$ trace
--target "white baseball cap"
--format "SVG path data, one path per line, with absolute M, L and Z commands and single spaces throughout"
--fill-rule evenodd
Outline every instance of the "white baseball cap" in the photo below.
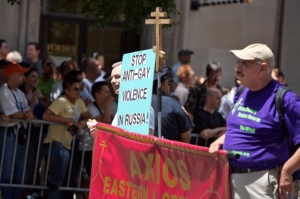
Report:
M 245 60 L 254 60 L 258 59 L 266 62 L 268 65 L 271 68 L 275 66 L 274 56 L 270 48 L 265 44 L 255 43 L 257 44 L 252 44 L 248 46 L 241 50 L 230 50 L 230 52 L 240 59 Z

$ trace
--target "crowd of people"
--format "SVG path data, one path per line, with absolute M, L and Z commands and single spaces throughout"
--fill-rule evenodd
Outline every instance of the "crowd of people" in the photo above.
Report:
M 86 127 L 87 119 L 93 118 L 100 122 L 111 124 L 117 110 L 117 95 L 112 91 L 111 78 L 101 69 L 104 65 L 104 56 L 99 53 L 84 59 L 79 65 L 73 60 L 64 60 L 58 67 L 52 58 L 48 57 L 41 60 L 39 43 L 32 42 L 27 44 L 26 59 L 18 51 L 9 51 L 7 42 L 0 39 L 0 74 L 1 88 L 0 111 L 1 118 L 0 125 L 0 157 L 1 183 L 10 184 L 44 185 L 50 189 L 44 191 L 44 198 L 73 198 L 74 191 L 59 191 L 59 186 L 78 187 L 78 177 L 85 176 L 86 185 L 81 185 L 88 188 L 88 179 L 91 174 L 93 140 Z M 41 190 L 17 188 L 12 187 L 0 187 L 2 197 L 6 199 L 25 197 L 37 198 L 41 196 Z M 49 159 L 49 168 L 45 185 L 41 181 L 40 171 L 42 161 L 46 161 L 45 166 Z M 84 169 L 80 168 L 80 162 L 84 156 Z M 15 119 L 25 120 L 25 122 L 16 122 Z M 45 120 L 47 124 L 36 121 Z M 23 132 L 25 137 L 19 138 Z M 87 193 L 83 197 L 88 198 Z M 79 174 L 80 169 L 84 171 Z M 57 124 L 62 122 L 64 125 Z
M 78 186 L 78 179 L 80 167 L 79 161 L 83 158 L 85 172 L 88 178 L 91 174 L 92 152 L 94 127 L 91 127 L 91 135 L 86 126 L 87 120 L 91 119 L 116 126 L 117 108 L 121 73 L 122 69 L 122 62 L 114 63 L 111 71 L 104 71 L 105 58 L 103 54 L 95 53 L 78 64 L 75 60 L 65 60 L 58 67 L 50 56 L 41 60 L 39 44 L 31 41 L 27 46 L 26 59 L 17 51 L 9 51 L 8 46 L 5 40 L 0 40 L 0 81 L 1 85 L 0 110 L 1 119 L 0 124 L 0 159 L 4 160 L 1 164 L 1 183 L 10 183 L 13 174 L 13 183 L 20 184 L 24 181 L 24 172 L 27 184 L 43 185 L 38 176 L 34 179 L 33 171 L 34 165 L 41 167 L 42 158 L 50 153 L 50 166 L 45 185 L 50 188 L 44 192 L 44 198 L 72 198 L 74 193 L 70 191 L 59 191 L 59 186 Z M 178 54 L 179 62 L 172 67 L 163 67 L 160 78 L 162 94 L 162 107 L 161 130 L 162 136 L 166 139 L 209 147 L 211 152 L 216 153 L 223 144 L 225 149 L 234 153 L 242 154 L 242 158 L 230 162 L 232 176 L 231 183 L 233 198 L 272 198 L 279 186 L 281 193 L 290 193 L 290 173 L 294 172 L 297 167 L 294 159 L 290 161 L 287 156 L 288 148 L 285 144 L 283 136 L 280 132 L 281 125 L 279 119 L 275 119 L 277 114 L 274 101 L 274 97 L 279 86 L 283 85 L 287 86 L 283 73 L 279 69 L 274 67 L 274 57 L 271 51 L 265 44 L 254 44 L 244 49 L 232 52 L 238 59 L 235 69 L 237 73 L 236 78 L 232 80 L 236 86 L 231 88 L 219 85 L 223 67 L 217 62 L 209 62 L 206 67 L 205 78 L 201 76 L 196 76 L 194 69 L 190 64 L 193 52 L 187 49 L 181 50 Z M 299 118 L 299 99 L 294 93 L 288 92 L 285 104 L 288 128 L 292 135 L 293 145 L 298 146 L 297 126 L 299 122 L 291 117 Z M 276 173 L 278 168 L 286 168 L 287 173 L 281 174 L 282 184 L 275 180 L 274 185 L 258 184 L 252 185 L 247 189 L 240 190 L 240 186 L 246 187 L 250 179 L 254 181 L 263 175 L 266 170 Z M 157 96 L 158 76 L 154 74 L 149 135 L 158 136 L 157 108 Z M 19 198 L 24 192 L 22 188 L 0 187 L 3 199 Z M 30 138 L 25 145 L 19 135 L 23 129 L 31 129 Z M 50 122 L 46 125 L 34 124 L 29 128 L 27 123 L 37 119 Z M 37 198 L 41 196 L 41 191 L 31 190 L 27 195 Z M 269 189 L 268 193 L 252 191 L 263 185 Z M 263 172 L 252 179 L 247 175 L 258 171 Z M 240 85 L 247 87 L 242 94 L 237 95 Z M 274 146 L 266 147 L 271 136 Z M 30 145 L 25 162 L 25 146 Z M 191 139 L 191 133 L 199 135 L 198 139 Z M 27 122 L 17 122 L 12 119 L 22 119 Z M 278 135 L 272 135 L 275 128 Z M 77 151 L 84 150 L 84 155 Z M 267 155 L 276 154 L 272 150 L 281 155 Z M 66 173 L 71 173 L 68 179 Z M 256 165 L 257 160 L 262 163 Z M 273 180 L 278 178 L 278 173 Z M 42 139 L 42 145 L 38 144 Z M 265 158 L 260 157 L 261 153 Z M 15 151 L 16 155 L 11 154 Z

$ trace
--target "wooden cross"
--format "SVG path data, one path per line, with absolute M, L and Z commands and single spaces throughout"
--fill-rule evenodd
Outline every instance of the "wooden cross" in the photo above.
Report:
M 165 53 L 162 50 L 162 24 L 171 24 L 173 20 L 169 19 L 161 19 L 162 16 L 162 18 L 167 17 L 167 13 L 166 12 L 162 12 L 162 8 L 160 7 L 156 7 L 156 11 L 155 12 L 151 12 L 151 17 L 155 17 L 155 19 L 146 19 L 145 22 L 147 24 L 154 24 L 156 25 L 155 30 L 156 36 L 156 46 L 153 47 L 153 50 L 156 54 L 156 67 L 155 71 L 159 73 L 162 69 L 161 64 L 162 66 L 162 59 L 166 58 L 165 57 Z

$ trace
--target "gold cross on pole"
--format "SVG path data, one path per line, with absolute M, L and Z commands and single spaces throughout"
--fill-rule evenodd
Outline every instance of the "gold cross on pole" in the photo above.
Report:
M 165 58 L 165 54 L 162 50 L 162 24 L 171 24 L 173 20 L 169 19 L 161 19 L 162 16 L 162 18 L 167 17 L 167 13 L 166 12 L 162 12 L 162 8 L 160 7 L 156 7 L 156 11 L 155 12 L 151 12 L 151 17 L 155 17 L 155 19 L 146 19 L 145 22 L 147 24 L 154 24 L 156 25 L 155 30 L 156 36 L 156 46 L 153 47 L 153 50 L 156 54 L 156 67 L 155 71 L 158 72 L 162 70 L 161 63 L 162 65 L 162 59 Z

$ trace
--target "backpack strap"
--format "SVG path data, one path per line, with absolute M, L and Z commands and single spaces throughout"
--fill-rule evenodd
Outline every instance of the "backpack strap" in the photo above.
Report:
M 237 100 L 244 91 L 245 87 L 240 85 L 237 89 L 237 91 L 234 97 L 234 102 L 235 104 Z
M 283 132 L 284 133 L 288 146 L 290 152 L 291 150 L 291 148 L 289 140 L 289 133 L 285 122 L 284 113 L 284 96 L 286 93 L 286 92 L 290 91 L 289 89 L 284 86 L 280 86 L 282 87 L 279 87 L 277 92 L 276 94 L 275 103 L 276 109 L 279 115 L 279 119 L 281 123 Z
M 244 86 L 240 86 L 239 85 L 238 90 L 236 94 L 238 97 L 242 94 L 245 88 Z

